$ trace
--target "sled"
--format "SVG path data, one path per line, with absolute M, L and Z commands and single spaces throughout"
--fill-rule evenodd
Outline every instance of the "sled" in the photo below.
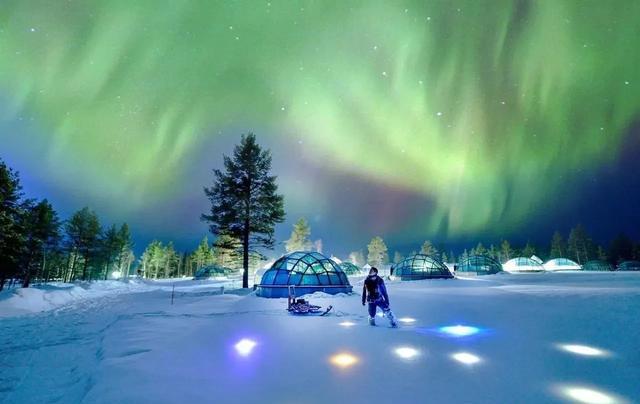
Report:
M 324 309 L 320 306 L 310 304 L 309 302 L 301 298 L 296 300 L 295 291 L 295 285 L 290 285 L 288 289 L 289 290 L 287 311 L 292 314 L 297 315 L 309 315 L 324 316 L 329 313 L 332 309 L 331 305 Z

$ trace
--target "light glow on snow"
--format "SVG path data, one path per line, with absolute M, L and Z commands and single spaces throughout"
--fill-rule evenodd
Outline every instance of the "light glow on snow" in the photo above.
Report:
M 256 342 L 250 339 L 244 338 L 235 344 L 235 348 L 238 353 L 242 356 L 249 356 L 257 344 Z
M 477 356 L 467 352 L 460 352 L 452 355 L 453 359 L 466 365 L 473 365 L 478 363 L 482 360 Z
M 403 323 L 410 324 L 416 322 L 416 319 L 409 317 L 402 317 L 397 320 Z
M 580 403 L 591 404 L 612 404 L 620 401 L 611 396 L 599 391 L 590 388 L 580 387 L 567 387 L 564 391 L 565 395 L 569 398 L 574 400 Z
M 574 354 L 586 356 L 603 357 L 610 355 L 610 353 L 604 350 L 597 348 L 584 345 L 572 344 L 558 344 L 557 347 L 563 350 Z
M 407 346 L 403 346 L 395 349 L 394 352 L 397 356 L 403 359 L 407 360 L 411 360 L 416 358 L 420 353 L 418 350 L 412 347 Z
M 439 327 L 438 331 L 452 336 L 459 337 L 463 337 L 472 335 L 476 334 L 481 331 L 479 328 L 470 326 L 457 325 L 455 326 L 449 326 Z
M 122 274 L 121 271 L 113 271 L 111 275 L 114 279 L 120 278 Z
M 340 353 L 333 355 L 330 359 L 330 363 L 338 367 L 343 368 L 347 368 L 352 366 L 356 364 L 359 360 L 357 357 L 349 353 Z
M 349 321 L 344 321 L 338 324 L 344 327 L 351 327 L 356 325 L 356 323 Z

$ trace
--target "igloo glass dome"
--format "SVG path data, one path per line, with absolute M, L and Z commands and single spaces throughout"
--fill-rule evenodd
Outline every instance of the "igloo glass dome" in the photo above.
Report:
M 337 263 L 320 253 L 303 251 L 291 253 L 280 258 L 263 275 L 260 283 L 256 288 L 258 296 L 270 298 L 288 297 L 288 286 L 295 285 L 296 296 L 312 293 L 319 291 L 331 294 L 352 292 L 352 287 L 349 282 L 347 276 Z
M 480 275 L 495 274 L 502 271 L 502 265 L 498 261 L 491 257 L 484 255 L 472 255 L 463 260 L 457 267 L 456 272 L 473 273 Z
M 445 264 L 436 258 L 435 257 L 423 254 L 416 254 L 406 258 L 392 268 L 392 274 L 404 281 L 409 280 L 416 280 L 440 278 L 453 278 L 453 276 Z
M 518 257 L 510 260 L 503 264 L 503 270 L 509 272 L 539 272 L 544 271 L 544 267 L 540 263 L 533 259 L 525 257 Z
M 625 261 L 619 264 L 617 268 L 618 271 L 640 271 L 640 261 L 630 260 L 629 261 Z
M 547 271 L 553 271 L 574 270 L 582 270 L 582 267 L 577 263 L 569 259 L 565 258 L 555 258 L 550 260 L 543 264 L 544 269 Z
M 339 264 L 340 268 L 344 271 L 345 274 L 350 275 L 359 275 L 363 273 L 362 269 L 356 265 L 350 262 L 345 261 Z
M 604 260 L 593 260 L 586 262 L 583 266 L 583 270 L 588 271 L 614 271 L 615 269 L 610 263 Z

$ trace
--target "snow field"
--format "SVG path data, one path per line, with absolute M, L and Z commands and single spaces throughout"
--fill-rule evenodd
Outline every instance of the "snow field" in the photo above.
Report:
M 182 402 L 265 403 L 369 402 L 386 403 L 435 402 L 512 403 L 568 402 L 589 403 L 633 403 L 640 398 L 640 352 L 637 348 L 640 326 L 637 311 L 640 306 L 640 274 L 600 274 L 555 274 L 499 275 L 467 279 L 388 283 L 392 309 L 401 321 L 400 329 L 390 329 L 385 318 L 378 318 L 378 327 L 369 327 L 359 296 L 308 295 L 313 304 L 334 306 L 335 313 L 326 317 L 298 317 L 285 314 L 286 299 L 264 299 L 253 296 L 223 295 L 185 292 L 170 305 L 170 291 L 158 288 L 147 293 L 124 293 L 85 301 L 54 312 L 2 319 L 0 402 L 178 403 Z

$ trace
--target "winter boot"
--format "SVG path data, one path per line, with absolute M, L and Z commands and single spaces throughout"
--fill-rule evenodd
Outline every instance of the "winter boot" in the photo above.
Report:
M 385 314 L 387 318 L 388 318 L 390 322 L 390 326 L 393 328 L 397 328 L 397 324 L 395 316 L 391 310 L 387 310 Z
M 368 321 L 370 326 L 374 326 L 376 325 L 375 321 L 375 317 L 368 317 Z

